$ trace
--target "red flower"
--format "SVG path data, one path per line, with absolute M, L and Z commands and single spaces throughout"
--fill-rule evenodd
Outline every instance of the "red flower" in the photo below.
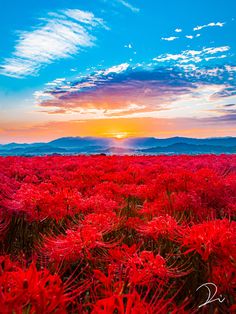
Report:
M 182 232 L 182 246 L 190 248 L 184 253 L 186 254 L 190 252 L 195 251 L 199 253 L 204 261 L 207 261 L 212 254 L 221 258 L 232 256 L 235 261 L 236 257 L 236 222 L 231 222 L 226 219 L 221 220 L 215 220 L 192 226 L 192 227 L 187 229 Z
M 37 271 L 34 262 L 28 269 L 24 270 L 18 267 L 14 269 L 5 269 L 0 276 L 0 304 L 1 312 L 10 314 L 15 313 L 19 314 L 24 312 L 41 314 L 42 313 L 50 313 L 54 312 L 63 313 L 67 313 L 66 308 L 68 304 L 71 300 L 70 293 L 67 293 L 64 285 L 58 275 L 51 275 L 48 270 Z
M 232 295 L 234 295 L 234 294 L 236 290 L 236 260 L 232 260 L 228 257 L 222 260 L 216 261 L 216 264 L 213 264 L 211 270 L 209 281 L 213 282 L 217 285 L 219 293 L 228 293 Z
M 140 225 L 136 227 L 136 230 L 140 233 L 146 236 L 149 236 L 156 240 L 157 240 L 159 236 L 168 237 L 173 238 L 179 228 L 179 227 L 176 220 L 172 217 L 168 215 L 164 215 L 166 216 L 161 216 L 153 218 L 151 221 L 141 223 Z
M 140 255 L 136 254 L 128 259 L 125 265 L 128 273 L 129 283 L 136 285 L 150 285 L 153 281 L 157 282 L 162 283 L 168 279 L 168 270 L 165 259 L 159 255 L 154 256 L 153 252 L 147 251 L 143 251 L 139 254 Z

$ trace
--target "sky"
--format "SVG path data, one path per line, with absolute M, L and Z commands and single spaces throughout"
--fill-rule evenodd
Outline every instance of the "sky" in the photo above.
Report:
M 162 138 L 175 136 L 204 137 L 236 136 L 236 0 L 165 0 L 98 0 L 94 1 L 80 0 L 42 0 L 38 1 L 22 0 L 11 0 L 4 3 L 0 12 L 0 143 L 17 142 L 35 142 L 46 141 L 65 136 L 136 137 L 152 136 Z

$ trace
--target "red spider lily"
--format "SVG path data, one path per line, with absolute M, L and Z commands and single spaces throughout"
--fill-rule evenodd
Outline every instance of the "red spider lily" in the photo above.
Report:
M 124 265 L 126 271 L 126 275 L 128 276 L 130 284 L 139 285 L 145 285 L 149 287 L 152 286 L 153 283 L 161 285 L 168 282 L 169 278 L 173 278 L 182 277 L 187 275 L 192 272 L 192 271 L 188 264 L 184 265 L 179 264 L 176 266 L 174 262 L 170 267 L 167 263 L 168 259 L 164 259 L 160 254 L 153 255 L 155 254 L 151 251 L 142 251 L 142 252 L 134 254 L 127 259 Z
M 96 248 L 102 247 L 103 248 L 108 248 L 116 245 L 117 241 L 109 242 L 103 242 L 103 233 L 99 230 L 103 229 L 103 231 L 109 231 L 111 226 L 105 224 L 103 227 L 98 224 L 96 227 L 96 219 L 90 224 L 90 219 L 76 229 L 67 229 L 65 235 L 52 236 L 44 238 L 44 243 L 41 251 L 44 256 L 48 257 L 50 262 L 59 262 L 63 261 L 72 262 L 78 261 L 81 257 L 82 258 L 86 255 L 91 257 L 90 254 L 90 250 Z M 97 216 L 95 214 L 94 218 Z M 109 221 L 110 219 L 106 220 Z
M 141 224 L 135 228 L 137 231 L 143 235 L 152 237 L 153 239 L 157 240 L 159 236 L 168 237 L 173 238 L 179 228 L 179 227 L 176 220 L 172 217 L 168 215 L 164 215 L 166 216 L 161 216 L 153 218 L 151 221 L 139 223 Z
M 3 283 L 2 297 L 11 299 L 16 314 L 24 312 L 65 312 L 86 313 L 90 311 L 97 313 L 183 313 L 186 298 L 190 301 L 189 312 L 196 312 L 198 305 L 194 299 L 196 287 L 207 281 L 216 283 L 219 292 L 227 297 L 227 302 L 222 306 L 233 313 L 235 301 L 236 225 L 235 219 L 236 203 L 236 157 L 232 155 L 205 155 L 199 156 L 60 156 L 26 158 L 18 157 L 0 158 L 0 263 L 0 276 Z M 33 264 L 27 268 L 24 255 L 30 261 L 34 259 L 38 266 L 42 261 L 45 269 L 38 271 Z M 1 301 L 2 306 L 4 311 L 6 302 Z M 217 303 L 212 304 L 213 309 L 218 307 Z M 48 269 L 56 271 L 54 275 Z M 10 291 L 7 285 L 13 285 Z M 10 257 L 18 262 L 12 262 Z M 46 278 L 51 278 L 46 284 Z
M 49 261 L 58 262 L 64 261 L 71 262 L 78 261 L 82 257 L 83 257 L 86 249 L 88 250 L 97 246 L 102 240 L 102 234 L 97 231 L 95 227 L 88 227 L 85 229 L 79 228 L 75 230 L 68 229 L 64 235 L 45 237 L 43 246 L 41 250 L 42 253 L 49 258 Z
M 132 293 L 134 294 L 121 295 L 117 295 L 113 296 L 103 299 L 97 301 L 93 306 L 92 314 L 106 314 L 110 313 L 129 314 L 141 314 L 145 313 L 150 314 L 154 314 L 154 312 L 151 306 L 145 302 L 141 300 L 139 295 L 136 293 Z
M 125 226 L 129 228 L 129 229 L 133 229 L 135 230 L 139 228 L 140 226 L 144 225 L 144 223 L 142 219 L 138 217 L 130 217 L 126 220 L 125 225 Z
M 104 193 L 104 195 L 102 194 L 101 195 L 97 194 L 86 197 L 82 199 L 80 204 L 79 207 L 80 211 L 85 214 L 92 213 L 102 213 L 105 211 L 114 211 L 119 207 L 116 201 L 112 199 L 108 199 L 105 197 L 103 196 L 107 194 Z
M 106 214 L 98 213 L 88 214 L 77 229 L 67 229 L 65 235 L 54 236 L 46 237 L 44 240 L 44 244 L 42 250 L 43 254 L 47 256 L 50 261 L 56 261 L 58 262 L 64 260 L 68 262 L 75 261 L 84 256 L 85 253 L 89 255 L 89 250 L 98 247 L 109 247 L 109 243 L 103 242 L 103 235 L 113 230 L 118 228 L 119 223 L 119 219 L 114 212 L 109 212 Z
M 93 306 L 92 314 L 99 314 L 118 313 L 125 313 L 124 310 L 123 300 L 122 296 L 110 296 L 112 297 L 105 298 L 97 301 Z
M 56 312 L 61 313 L 67 313 L 66 309 L 69 303 L 71 303 L 76 296 L 80 294 L 83 289 L 74 287 L 74 291 L 70 291 L 67 284 L 63 284 L 60 278 L 57 274 L 51 275 L 48 270 L 37 271 L 34 263 L 32 263 L 29 268 L 25 269 L 25 270 L 18 267 L 10 270 L 5 269 L 0 276 L 0 304 L 2 313 L 20 313 L 24 312 L 41 314 L 42 313 L 52 313 Z
M 169 277 L 169 273 L 167 265 L 165 260 L 162 256 L 158 255 L 154 256 L 153 252 L 147 251 L 143 251 L 139 254 L 140 255 L 136 254 L 128 259 L 125 266 L 127 271 L 130 284 L 139 285 L 150 285 L 153 281 L 163 283 L 167 281 Z
M 107 201 L 112 200 L 113 200 L 120 203 L 122 202 L 122 194 L 121 187 L 120 185 L 116 183 L 116 175 L 115 171 L 113 176 L 112 176 L 109 174 L 104 173 L 103 176 L 106 181 L 100 182 L 95 186 L 92 192 L 92 196 L 94 194 L 101 197 L 105 198 Z
M 213 263 L 211 270 L 209 281 L 213 282 L 217 285 L 219 293 L 224 293 L 235 294 L 236 288 L 236 276 L 235 272 L 236 266 L 236 260 L 231 260 L 228 258 L 222 260 L 215 265 Z
M 109 250 L 110 259 L 108 259 L 110 262 L 109 269 L 110 273 L 119 274 L 125 273 L 123 274 L 127 279 L 129 283 L 128 285 L 145 285 L 149 287 L 155 283 L 163 284 L 168 282 L 169 278 L 173 278 L 182 277 L 188 275 L 191 271 L 188 265 L 180 265 L 176 266 L 173 264 L 170 266 L 167 265 L 167 261 L 159 254 L 154 255 L 153 251 L 144 251 L 138 252 L 138 249 L 136 245 L 129 247 L 123 244 L 122 247 Z
M 9 256 L 7 255 L 2 256 L 1 254 L 0 259 L 0 277 L 5 271 L 9 272 L 11 271 L 18 270 L 16 269 L 20 266 L 15 262 L 12 262 Z
M 143 297 L 135 290 L 132 290 L 125 294 L 121 293 L 115 293 L 108 297 L 97 300 L 96 303 L 92 305 L 92 313 L 95 314 L 101 313 L 108 314 L 112 313 L 127 314 L 140 314 L 144 313 L 151 314 L 160 314 L 165 313 L 182 314 L 189 313 L 183 309 L 187 306 L 187 300 L 185 300 L 181 306 L 177 306 L 174 301 L 175 295 L 171 297 L 167 297 L 169 290 L 164 293 L 157 290 L 153 294 L 151 298 L 148 298 L 149 290 L 145 293 Z
M 179 307 L 174 304 L 171 300 L 166 300 L 162 299 L 158 300 L 153 304 L 153 303 L 150 304 L 141 299 L 137 292 L 133 292 L 133 293 L 121 295 L 112 296 L 108 298 L 102 299 L 97 301 L 93 306 L 92 314 L 108 314 L 112 313 L 127 314 L 144 314 L 142 313 L 151 314 L 160 314 L 164 313 L 181 314 L 187 314 L 188 312 L 184 310 L 183 306 Z
M 138 248 L 136 244 L 134 244 L 130 247 L 125 244 L 122 244 L 121 246 L 109 249 L 109 255 L 110 255 L 113 262 L 118 262 L 122 263 L 127 261 L 128 258 L 138 252 Z
M 196 225 L 194 225 L 188 229 L 183 231 L 181 236 L 182 246 L 190 248 L 184 253 L 186 254 L 190 252 L 195 251 L 199 253 L 204 261 L 208 261 L 209 256 L 213 254 L 221 258 L 227 257 L 231 256 L 235 261 L 236 257 L 236 222 L 231 222 L 226 219 L 221 220 L 215 220 Z
M 38 185 L 24 183 L 20 188 L 15 194 L 13 200 L 8 200 L 5 202 L 5 206 L 10 212 L 14 212 L 18 214 L 24 213 L 29 221 L 39 220 L 39 221 L 49 217 L 59 220 L 63 218 L 67 215 L 73 216 L 78 210 L 81 200 L 81 195 L 74 189 L 68 189 L 60 187 L 55 188 L 51 183 L 42 183 Z
M 97 295 L 109 297 L 115 294 L 120 295 L 122 294 L 124 287 L 124 283 L 121 278 L 117 278 L 116 274 L 113 271 L 112 267 L 108 267 L 108 274 L 107 276 L 101 271 L 97 269 L 94 269 L 94 277 L 96 282 L 94 292 L 95 290 L 95 295 Z
M 120 220 L 115 213 L 109 210 L 103 209 L 103 213 L 94 213 L 86 215 L 84 221 L 82 222 L 82 226 L 83 224 L 85 231 L 87 227 L 92 227 L 96 228 L 97 232 L 100 232 L 104 234 L 112 231 L 119 228 Z

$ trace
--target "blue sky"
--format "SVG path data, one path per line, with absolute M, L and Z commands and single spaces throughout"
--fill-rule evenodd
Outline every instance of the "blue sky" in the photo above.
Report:
M 0 43 L 0 142 L 46 140 L 60 136 L 78 135 L 121 136 L 155 136 L 163 137 L 181 135 L 198 137 L 236 135 L 236 109 L 235 102 L 236 44 L 235 40 L 236 26 L 236 2 L 232 0 L 198 1 L 150 1 L 103 0 L 91 1 L 43 1 L 10 1 L 4 5 L 0 13 L 1 22 Z M 153 124 L 150 129 L 150 118 Z

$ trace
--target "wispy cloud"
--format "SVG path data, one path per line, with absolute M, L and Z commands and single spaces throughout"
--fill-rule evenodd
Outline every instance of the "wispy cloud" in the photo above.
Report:
M 171 62 L 173 61 L 178 64 L 197 63 L 199 63 L 203 61 L 208 61 L 207 58 L 210 60 L 209 58 L 214 56 L 215 60 L 217 58 L 223 58 L 221 53 L 226 52 L 230 50 L 230 46 L 221 46 L 219 47 L 212 47 L 204 48 L 201 50 L 185 50 L 180 53 L 176 54 L 164 54 L 160 55 L 153 59 L 154 61 L 161 62 Z M 226 56 L 224 55 L 223 55 L 224 58 Z
M 193 28 L 193 31 L 198 31 L 205 28 L 212 27 L 222 27 L 226 24 L 223 22 L 213 22 L 203 25 L 197 26 Z
M 141 10 L 140 9 L 132 5 L 128 2 L 124 0 L 117 0 L 118 2 L 124 6 L 132 11 L 132 12 L 137 13 Z
M 179 38 L 179 37 L 172 36 L 170 37 L 162 37 L 161 40 L 168 41 L 173 41 Z
M 175 40 L 179 38 L 183 38 L 192 39 L 200 37 L 202 35 L 199 33 L 195 33 L 188 35 L 180 34 L 184 31 L 180 28 L 177 28 L 173 31 L 176 33 L 178 33 L 179 37 L 173 36 L 167 37 L 163 37 L 160 39 L 167 41 L 171 41 Z M 214 27 L 222 27 L 227 23 L 223 22 L 215 22 L 217 23 L 212 22 L 211 23 L 204 25 L 197 26 L 193 28 L 193 31 L 197 31 L 201 30 L 205 28 Z
M 17 41 L 11 57 L 5 59 L 3 63 L 0 66 L 0 74 L 18 78 L 30 75 L 35 75 L 42 67 L 55 61 L 56 60 L 69 57 L 81 51 L 82 49 L 93 46 L 96 38 L 91 32 L 93 28 L 100 27 L 105 27 L 104 21 L 102 19 L 95 17 L 93 13 L 74 9 L 75 10 L 70 9 L 55 13 L 49 13 L 46 18 L 41 19 L 41 23 L 32 30 L 30 31 L 23 31 L 19 33 L 19 37 Z

